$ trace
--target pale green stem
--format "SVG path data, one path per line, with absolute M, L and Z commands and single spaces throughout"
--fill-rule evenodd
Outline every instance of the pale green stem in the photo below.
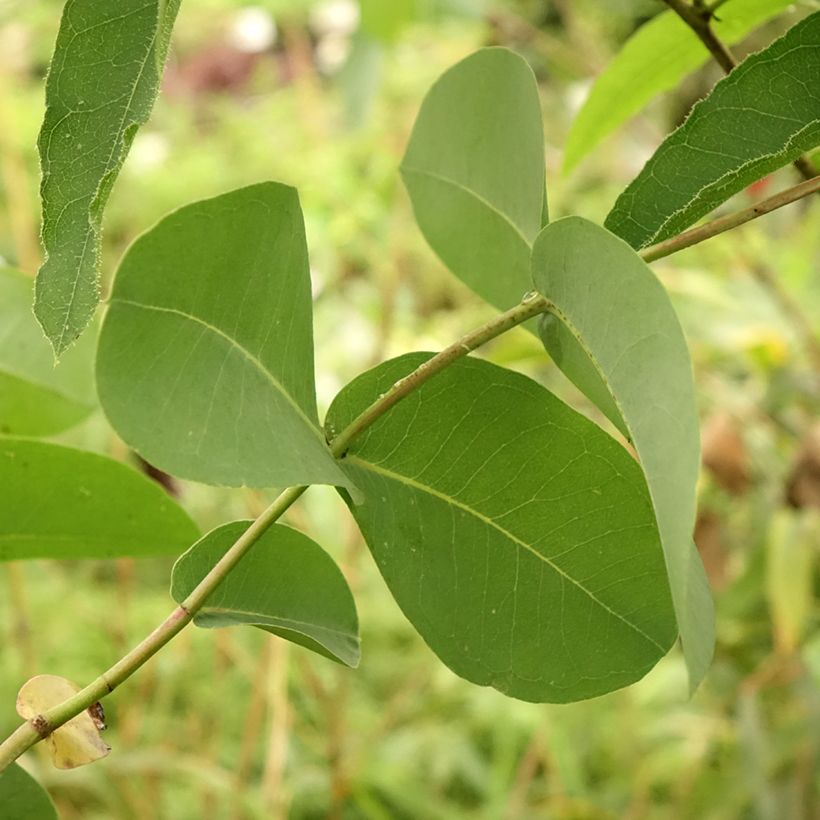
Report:
M 665 257 L 748 222 L 798 200 L 820 191 L 820 174 L 759 202 L 754 205 L 704 224 L 643 250 L 640 254 L 645 261 L 650 262 Z
M 139 644 L 93 682 L 75 695 L 20 725 L 0 746 L 0 773 L 29 748 L 107 695 L 131 676 L 190 622 L 210 595 L 260 537 L 307 490 L 306 485 L 287 489 L 251 524 L 190 594 L 162 623 Z M 399 401 L 450 364 L 466 355 L 479 346 L 548 309 L 550 302 L 536 292 L 526 295 L 520 304 L 499 315 L 434 356 L 396 384 L 364 411 L 330 443 L 335 456 L 343 454 L 353 439 L 383 415 Z

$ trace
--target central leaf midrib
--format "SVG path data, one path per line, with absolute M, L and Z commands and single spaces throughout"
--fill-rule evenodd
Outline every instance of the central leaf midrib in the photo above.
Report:
M 365 469 L 392 479 L 429 494 L 468 513 L 494 529 L 518 546 L 526 550 L 543 562 L 564 579 L 578 588 L 600 607 L 629 627 L 662 652 L 668 651 L 663 646 L 638 626 L 600 600 L 594 593 L 548 558 L 493 520 L 474 508 L 445 493 L 388 469 L 381 467 L 349 453 L 346 458 Z
M 197 615 L 208 614 L 230 615 L 259 620 L 266 619 L 279 622 L 284 629 L 290 625 L 310 628 L 315 631 L 348 638 L 356 637 L 353 633 L 323 626 L 315 623 L 280 616 L 242 610 L 234 607 L 221 607 L 206 605 Z
M 324 439 L 317 424 L 313 422 L 284 386 L 259 359 L 246 348 L 222 330 L 197 316 L 175 308 L 147 304 L 119 297 L 114 297 L 110 300 L 112 305 L 117 302 L 146 310 L 171 314 L 190 321 L 203 327 L 227 342 L 238 351 L 266 377 L 271 384 L 287 401 L 313 433 L 324 443 Z
M 483 196 L 476 191 L 451 178 L 432 171 L 406 165 L 401 165 L 401 172 L 423 176 L 452 187 L 461 192 L 466 194 L 484 206 L 512 228 L 516 234 L 527 247 L 531 249 L 532 243 L 525 236 L 520 228 L 504 213 Z

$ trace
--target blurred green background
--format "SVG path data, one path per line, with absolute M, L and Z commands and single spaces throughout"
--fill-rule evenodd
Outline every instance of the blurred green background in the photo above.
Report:
M 820 202 L 814 197 L 653 266 L 671 293 L 693 351 L 702 414 L 704 462 L 696 537 L 716 595 L 718 642 L 715 665 L 694 698 L 687 699 L 685 670 L 677 649 L 638 685 L 600 699 L 567 706 L 531 705 L 460 681 L 434 657 L 394 605 L 340 499 L 328 488 L 314 487 L 286 519 L 313 536 L 340 562 L 355 592 L 362 628 L 364 663 L 354 673 L 255 630 L 186 631 L 106 702 L 112 755 L 92 767 L 56 772 L 37 751 L 24 764 L 50 790 L 65 820 L 259 818 L 820 818 L 820 613 L 815 601 L 820 530 Z M 714 67 L 704 68 L 613 136 L 569 177 L 561 176 L 562 143 L 592 79 L 635 28 L 663 8 L 656 0 L 258 0 L 188 0 L 179 15 L 163 90 L 149 124 L 140 132 L 113 193 L 105 221 L 104 273 L 108 278 L 128 243 L 173 207 L 266 178 L 297 186 L 306 216 L 314 288 L 317 384 L 323 408 L 348 379 L 383 359 L 411 350 L 437 350 L 493 314 L 434 258 L 415 225 L 396 170 L 424 92 L 442 71 L 483 44 L 506 44 L 529 59 L 542 91 L 551 213 L 600 219 L 667 132 L 720 75 Z M 14 695 L 27 676 L 46 671 L 87 683 L 160 621 L 169 609 L 170 560 L 36 563 L 0 566 L 0 732 L 15 726 Z M 33 274 L 39 263 L 36 136 L 43 113 L 43 81 L 63 5 L 56 0 L 0 0 L 0 261 Z M 517 329 L 480 354 L 529 374 L 596 419 L 595 412 L 548 361 L 534 338 Z M 222 490 L 174 482 L 174 489 L 203 529 L 258 513 L 272 493 Z M 131 460 L 98 412 L 59 440 Z M 793 171 L 785 170 L 727 205 L 737 207 L 791 183 Z M 794 21 L 798 10 L 752 34 L 739 53 L 762 46 Z

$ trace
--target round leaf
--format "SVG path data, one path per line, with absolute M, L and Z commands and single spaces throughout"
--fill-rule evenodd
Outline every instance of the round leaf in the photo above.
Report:
M 0 560 L 43 558 L 69 559 L 159 555 L 179 553 L 198 537 L 197 528 L 188 516 L 158 484 L 125 465 L 102 456 L 44 442 L 0 437 Z
M 110 747 L 103 741 L 96 723 L 87 710 L 79 714 L 49 734 L 45 741 L 55 768 L 69 769 L 88 764 L 104 757 L 110 752 Z M 39 675 L 27 681 L 19 691 L 16 704 L 17 713 L 26 720 L 30 720 L 68 699 L 80 691 L 79 686 L 64 678 L 53 675 Z
M 200 627 L 209 628 L 246 624 L 258 627 L 351 667 L 358 665 L 360 655 L 357 617 L 354 600 L 342 573 L 331 558 L 320 546 L 303 534 L 286 526 L 274 524 L 261 537 L 211 595 L 194 617 L 194 623 Z M 180 604 L 250 525 L 250 521 L 238 521 L 221 526 L 206 535 L 178 559 L 173 569 L 171 594 Z
M 159 222 L 129 248 L 117 273 L 99 342 L 97 377 L 100 402 L 119 435 L 149 462 L 174 475 L 211 484 L 262 487 L 317 483 L 344 484 L 347 480 L 328 449 L 318 425 L 314 384 L 310 281 L 302 215 L 295 189 L 275 183 L 262 183 L 183 207 Z
M 617 442 L 528 378 L 479 360 L 458 361 L 405 399 L 354 441 L 344 460 L 364 496 L 364 503 L 348 502 L 390 590 L 411 622 L 441 659 L 460 676 L 528 701 L 565 702 L 587 698 L 617 689 L 642 677 L 670 647 L 676 632 L 663 556 L 645 482 L 639 466 Z M 414 354 L 387 362 L 353 381 L 336 399 L 328 415 L 328 429 L 341 429 L 374 399 L 427 358 Z

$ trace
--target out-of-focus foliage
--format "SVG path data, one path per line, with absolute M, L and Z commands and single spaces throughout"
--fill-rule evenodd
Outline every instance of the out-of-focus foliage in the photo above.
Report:
M 820 311 L 820 203 L 807 201 L 652 266 L 671 293 L 694 356 L 704 435 L 697 541 L 716 594 L 718 631 L 715 663 L 694 699 L 687 701 L 683 659 L 674 652 L 637 686 L 596 700 L 565 706 L 532 706 L 459 680 L 436 660 L 393 603 L 341 502 L 330 489 L 313 488 L 286 519 L 327 548 L 343 567 L 356 597 L 362 632 L 362 665 L 352 672 L 254 630 L 187 630 L 106 703 L 110 757 L 75 773 L 54 772 L 32 754 L 23 762 L 52 793 L 63 818 L 386 818 L 811 818 L 820 801 L 820 621 L 816 598 L 820 386 L 816 358 Z M 657 0 L 613 0 L 602 15 L 599 0 L 416 3 L 413 17 L 386 41 L 359 30 L 357 6 L 349 2 L 203 0 L 182 5 L 162 93 L 111 194 L 103 234 L 104 287 L 126 244 L 168 211 L 185 203 L 268 178 L 299 187 L 311 253 L 319 414 L 345 382 L 375 363 L 411 350 L 439 348 L 492 314 L 443 269 L 417 230 L 397 172 L 420 101 L 439 73 L 482 45 L 508 45 L 528 59 L 538 79 L 543 112 L 552 219 L 574 212 L 600 222 L 617 195 L 714 75 L 708 72 L 652 105 L 567 178 L 560 177 L 561 146 L 587 85 L 640 22 L 657 12 Z M 14 699 L 22 681 L 39 671 L 53 671 L 84 684 L 160 622 L 169 610 L 170 558 L 133 562 L 31 563 L 15 574 L 0 566 L 0 730 L 15 726 Z M 29 274 L 38 267 L 36 134 L 43 114 L 43 78 L 63 5 L 55 0 L 1 0 L 0 22 L 0 257 Z M 269 494 L 172 483 L 202 529 L 259 513 Z M 485 351 L 490 359 L 522 370 L 585 411 L 590 405 L 544 358 L 537 339 L 522 331 L 504 337 Z M 60 440 L 131 460 L 98 412 Z M 791 183 L 788 168 L 730 203 L 730 208 Z M 352 61 L 367 34 L 367 57 L 354 72 Z M 783 29 L 762 31 L 759 48 Z M 803 550 L 794 562 L 784 550 Z

